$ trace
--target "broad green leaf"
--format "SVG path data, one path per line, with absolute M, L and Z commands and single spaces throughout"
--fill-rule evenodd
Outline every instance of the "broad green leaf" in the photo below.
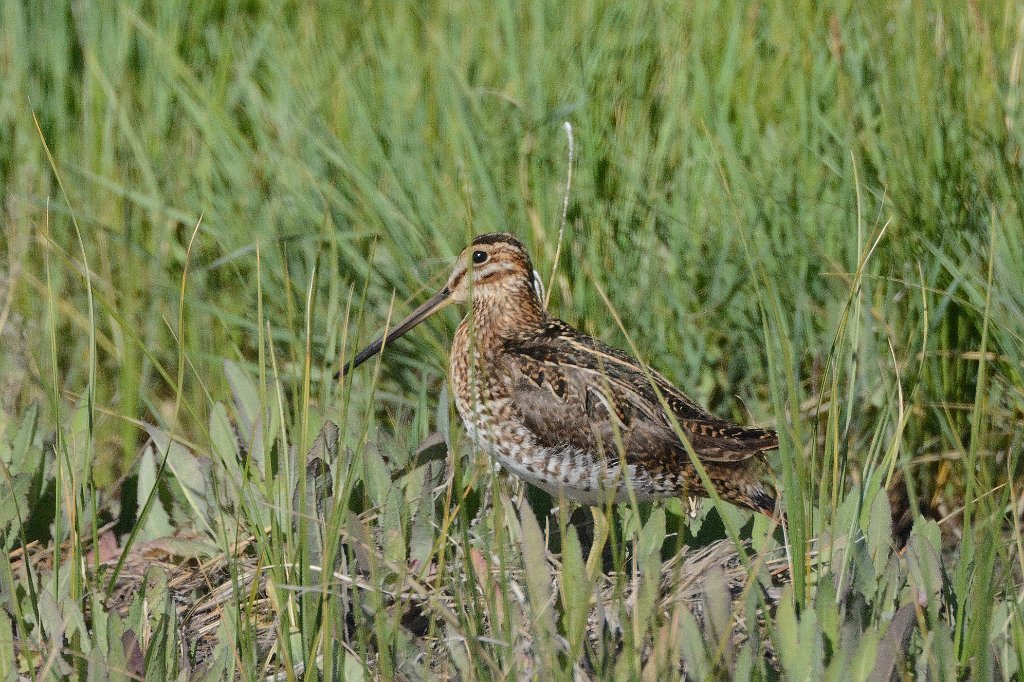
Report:
M 6 615 L 0 618 L 0 671 L 8 671 L 5 675 L 6 680 L 14 678 L 14 671 L 18 670 L 15 655 L 15 649 L 13 633 L 11 627 L 11 621 Z
M 344 656 L 343 676 L 346 682 L 359 682 L 366 679 L 365 670 L 364 666 L 357 656 L 350 652 L 346 652 Z
M 0 477 L 0 536 L 3 540 L 3 545 L 0 549 L 5 553 L 11 551 L 20 540 L 17 525 L 28 521 L 31 507 L 29 503 L 29 494 L 32 482 L 32 475 L 28 473 L 19 473 L 14 476 L 12 480 L 4 480 Z
M 866 598 L 872 597 L 877 592 L 877 579 L 874 562 L 865 539 L 861 535 L 852 545 L 849 550 L 852 556 L 852 562 L 848 570 L 852 570 L 856 586 Z
M 818 625 L 816 612 L 812 609 L 807 609 L 800 618 L 800 627 L 798 635 L 801 648 L 801 655 L 794 662 L 798 664 L 798 668 L 792 671 L 794 678 L 815 680 L 820 679 L 823 674 L 825 655 L 821 631 Z
M 27 408 L 15 432 L 6 438 L 0 438 L 0 461 L 7 465 L 12 474 L 35 471 L 37 467 L 36 458 L 41 456 L 42 452 L 41 448 L 30 454 L 36 431 L 38 416 L 38 406 L 34 401 Z M 9 437 L 10 443 L 9 447 L 7 441 Z
M 656 507 L 652 512 L 648 521 L 640 532 L 637 545 L 637 553 L 640 558 L 655 555 L 660 558 L 661 549 L 665 539 L 666 520 L 664 507 Z
M 109 614 L 105 624 L 106 650 L 106 660 L 112 672 L 111 679 L 128 679 L 128 673 L 133 671 L 137 674 L 142 674 L 141 666 L 137 660 L 135 668 L 130 668 L 130 662 L 137 654 L 141 654 L 136 636 L 133 631 L 126 630 L 125 625 L 121 618 L 115 611 Z M 97 634 L 101 632 L 94 629 Z
M 551 678 L 555 669 L 554 648 L 555 644 L 552 639 L 555 632 L 553 615 L 554 599 L 552 594 L 551 569 L 546 558 L 546 543 L 533 511 L 525 500 L 520 508 L 520 542 L 525 572 L 524 577 L 528 590 L 530 610 L 530 626 L 535 648 L 535 655 L 540 658 L 539 663 L 545 677 Z
M 235 433 L 223 403 L 218 402 L 212 408 L 209 422 L 211 451 L 222 479 L 221 494 L 225 497 L 224 504 L 230 509 L 239 509 L 245 477 L 241 466 L 241 458 Z M 254 477 L 262 478 L 262 470 L 249 469 Z
M 434 546 L 435 531 L 434 526 L 435 514 L 432 496 L 424 494 L 417 498 L 411 523 L 409 546 L 409 562 L 420 570 L 425 570 L 428 565 Z
M 98 682 L 108 680 L 108 674 L 107 661 L 99 647 L 93 647 L 88 657 L 86 663 L 87 667 L 86 678 L 87 682 Z M 112 679 L 118 679 L 114 674 Z
M 903 605 L 889 622 L 884 634 L 880 637 L 873 631 L 866 632 L 862 639 L 862 646 L 871 646 L 874 662 L 872 677 L 879 680 L 891 679 L 893 675 L 897 673 L 899 664 L 903 657 L 910 641 L 910 637 L 916 623 L 916 608 L 913 603 Z M 865 652 L 858 652 L 866 663 Z
M 213 535 L 213 531 L 210 524 L 212 508 L 210 503 L 213 499 L 210 482 L 209 461 L 199 459 L 185 447 L 176 441 L 172 441 L 167 434 L 155 427 L 147 424 L 146 429 L 153 443 L 154 450 L 162 456 L 166 455 L 166 471 L 170 472 L 177 487 L 184 498 L 184 503 L 190 510 L 187 517 L 194 521 L 199 529 Z
M 447 382 L 442 384 L 438 396 L 435 417 L 435 428 L 437 432 L 441 434 L 450 453 L 452 446 L 450 422 L 450 413 L 449 396 Z
M 806 676 L 810 669 L 811 643 L 803 641 L 801 637 L 801 624 L 796 615 L 792 586 L 787 585 L 777 609 L 775 620 L 776 639 L 775 643 L 780 662 L 787 675 L 792 679 L 808 679 Z
M 393 486 L 389 469 L 381 454 L 373 444 L 367 443 L 362 450 L 361 455 L 363 474 L 363 480 L 367 494 L 374 507 L 383 504 L 393 489 L 398 490 Z
M 39 637 L 41 641 L 62 642 L 66 629 L 66 624 L 59 605 L 55 600 L 49 589 L 44 589 L 39 592 L 37 604 L 39 619 Z M 70 673 L 70 669 L 60 656 L 55 663 L 58 674 L 66 675 Z
M 680 621 L 680 638 L 679 647 L 682 654 L 683 667 L 688 679 L 699 680 L 710 679 L 711 667 L 705 642 L 704 635 L 692 613 L 686 607 L 677 611 Z
M 704 584 L 702 592 L 705 614 L 705 640 L 713 662 L 731 659 L 732 618 L 731 609 L 732 603 L 726 576 L 721 566 L 716 563 L 711 565 L 702 577 Z
M 260 398 L 260 393 L 257 386 L 248 373 L 231 360 L 225 360 L 223 364 L 223 371 L 231 389 L 237 416 L 239 420 L 239 426 L 243 433 L 243 437 L 252 435 L 262 417 Z
M 932 541 L 936 533 L 930 532 L 930 525 L 935 521 L 930 521 L 921 532 L 914 531 L 907 545 L 906 554 L 909 570 L 910 584 L 915 593 L 912 598 L 919 603 L 930 603 L 937 607 L 937 601 L 943 585 L 941 561 L 938 546 Z
M 818 582 L 818 588 L 815 600 L 815 605 L 823 633 L 835 646 L 839 645 L 841 621 L 840 609 L 837 603 L 833 575 L 823 575 Z
M 658 507 L 653 510 L 649 519 L 640 532 L 636 545 L 637 563 L 639 568 L 638 589 L 634 611 L 635 625 L 638 631 L 647 629 L 655 625 L 656 617 L 655 611 L 658 603 L 661 584 L 661 548 L 665 539 L 665 513 L 663 507 Z
M 83 482 L 86 475 L 86 469 L 91 463 L 90 459 L 94 454 L 92 450 L 93 446 L 89 423 L 90 415 L 87 400 L 84 395 L 77 405 L 71 410 L 70 417 L 65 423 L 64 438 L 64 444 L 75 481 Z
M 234 679 L 238 657 L 235 651 L 235 642 L 241 642 L 238 625 L 239 617 L 239 607 L 235 604 L 230 604 L 224 607 L 216 628 L 216 643 L 214 647 L 209 668 L 207 672 L 207 679 Z M 252 659 L 247 655 L 243 659 L 243 666 Z M 251 653 L 245 649 L 242 650 L 247 654 Z
M 170 516 L 158 491 L 154 490 L 158 484 L 157 476 L 163 456 L 157 454 L 154 443 L 150 442 L 145 448 L 140 460 L 137 490 L 137 501 L 139 513 L 143 512 L 152 492 L 154 498 L 143 523 L 143 528 L 138 538 L 141 541 L 172 535 L 175 530 L 170 521 Z
M 407 558 L 404 529 L 408 520 L 406 515 L 407 509 L 398 487 L 392 487 L 389 494 L 381 505 L 382 541 L 384 556 L 387 560 L 396 564 L 404 564 Z
M 881 574 L 889 558 L 893 541 L 891 510 L 885 490 L 877 489 L 873 499 L 866 519 L 865 532 L 867 538 L 868 550 L 873 560 L 875 576 Z
M 730 675 L 731 680 L 735 682 L 747 682 L 752 679 L 754 662 L 754 657 L 753 648 L 749 641 L 743 644 L 737 653 L 734 665 Z
M 563 540 L 562 555 L 562 569 L 560 577 L 563 618 L 563 625 L 573 653 L 577 654 L 581 653 L 589 614 L 591 609 L 590 593 L 591 595 L 590 578 L 582 557 L 582 548 L 575 527 L 569 524 Z
M 229 360 L 224 361 L 224 371 L 231 390 L 238 423 L 241 440 L 253 468 L 264 474 L 268 455 L 268 447 L 276 437 L 278 422 L 278 412 L 268 405 L 264 408 L 261 404 L 261 396 L 266 395 L 268 399 L 272 399 L 272 391 L 261 392 L 252 378 L 237 365 Z

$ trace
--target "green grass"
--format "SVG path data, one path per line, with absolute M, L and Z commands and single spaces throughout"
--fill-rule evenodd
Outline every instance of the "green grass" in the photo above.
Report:
M 240 538 L 256 537 L 247 554 L 222 561 L 236 591 L 224 606 L 214 676 L 233 669 L 249 679 L 315 662 L 326 674 L 566 678 L 581 664 L 594 677 L 678 674 L 770 678 L 778 674 L 753 642 L 729 641 L 729 608 L 713 570 L 701 578 L 699 615 L 669 596 L 682 579 L 680 548 L 710 546 L 731 528 L 753 541 L 747 568 L 756 584 L 775 548 L 763 520 L 708 504 L 691 520 L 681 502 L 576 512 L 499 475 L 467 444 L 443 387 L 455 312 L 428 323 L 342 384 L 331 379 L 344 357 L 440 286 L 453 257 L 474 233 L 507 229 L 523 238 L 550 287 L 555 313 L 609 343 L 629 347 L 722 417 L 778 427 L 783 445 L 773 464 L 785 486 L 793 583 L 769 610 L 758 589 L 740 591 L 733 608 L 751 624 L 761 608 L 784 676 L 855 679 L 889 669 L 941 679 L 1011 677 L 1024 665 L 1020 456 L 1024 447 L 1024 11 L 1014 3 L 544 3 L 177 3 L 28 3 L 0 0 L 0 530 L 4 556 L 33 542 L 65 548 L 60 570 L 22 575 L 0 560 L 0 670 L 83 676 L 96 670 L 178 674 L 179 617 L 158 579 L 122 614 L 102 608 L 108 582 L 97 570 L 104 523 L 134 548 L 178 530 L 202 545 L 174 555 L 220 557 Z M 327 419 L 340 426 L 330 503 L 309 506 L 304 457 Z M 242 579 L 254 564 L 268 572 L 277 627 L 271 664 L 260 653 Z M 896 472 L 906 478 L 917 518 L 907 553 L 894 553 L 883 484 Z M 575 164 L 561 258 L 554 262 L 568 163 L 566 120 L 572 124 Z M 447 456 L 415 455 L 434 431 L 450 443 Z M 356 587 L 315 570 L 321 562 L 365 583 Z M 427 624 L 421 633 L 402 621 L 412 603 Z M 144 662 L 135 666 L 124 632 L 137 636 Z M 228 419 L 238 421 L 242 455 Z

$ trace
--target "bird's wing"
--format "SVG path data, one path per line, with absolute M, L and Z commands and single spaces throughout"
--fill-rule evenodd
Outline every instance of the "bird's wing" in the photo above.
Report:
M 543 333 L 507 342 L 503 356 L 513 382 L 514 402 L 526 425 L 543 446 L 569 446 L 615 458 L 620 451 L 633 456 L 643 456 L 653 461 L 677 462 L 688 457 L 675 429 L 674 420 L 703 462 L 740 462 L 777 447 L 777 437 L 773 431 L 744 427 L 716 418 L 691 400 L 658 373 L 646 371 L 627 355 L 576 331 L 564 323 L 553 319 Z

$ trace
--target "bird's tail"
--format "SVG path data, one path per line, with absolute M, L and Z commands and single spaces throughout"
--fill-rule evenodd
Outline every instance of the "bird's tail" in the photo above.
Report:
M 752 509 L 767 516 L 778 520 L 784 527 L 787 521 L 785 512 L 778 503 L 779 499 L 778 491 L 762 483 L 756 483 L 748 492 L 749 501 Z

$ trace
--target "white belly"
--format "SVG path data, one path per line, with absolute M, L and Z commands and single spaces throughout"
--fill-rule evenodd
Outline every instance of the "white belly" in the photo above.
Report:
M 646 501 L 675 495 L 677 488 L 667 486 L 665 481 L 655 481 L 643 470 L 629 463 L 624 469 L 619 462 L 610 462 L 591 453 L 573 447 L 549 448 L 540 446 L 531 432 L 516 420 L 504 420 L 500 425 L 490 416 L 494 412 L 502 413 L 501 409 L 483 410 L 478 403 L 473 405 L 456 399 L 456 404 L 467 433 L 473 442 L 497 461 L 501 467 L 557 498 L 561 496 L 583 504 L 600 505 L 610 500 L 621 503 L 631 500 L 630 488 L 638 501 Z

